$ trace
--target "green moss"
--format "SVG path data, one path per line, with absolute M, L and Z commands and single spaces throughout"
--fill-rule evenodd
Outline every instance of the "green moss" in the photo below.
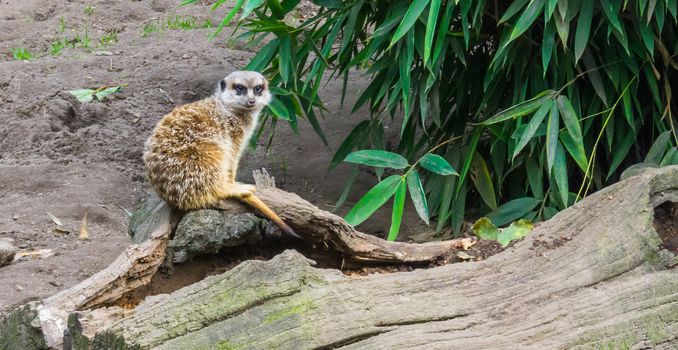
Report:
M 304 314 L 309 310 L 315 308 L 315 304 L 309 299 L 305 299 L 299 301 L 299 302 L 288 307 L 271 313 L 268 315 L 264 321 L 266 323 L 270 323 L 292 316 L 296 316 Z
M 89 346 L 89 339 L 82 335 L 82 327 L 78 319 L 78 313 L 71 313 L 68 317 L 67 322 L 68 332 L 70 335 L 70 343 L 73 350 L 88 350 Z
M 35 322 L 38 316 L 37 308 L 38 302 L 32 302 L 13 310 L 2 319 L 0 321 L 0 349 L 7 350 L 38 350 L 47 349 L 47 344 L 45 343 L 43 334 L 39 322 Z
M 123 336 L 114 334 L 113 332 L 105 331 L 101 333 L 97 333 L 93 341 L 93 349 L 121 350 L 139 350 L 142 348 L 137 345 L 128 345 Z
M 676 338 L 675 335 L 667 333 L 666 329 L 666 325 L 678 323 L 678 310 L 674 309 L 662 313 L 658 313 L 626 322 L 620 323 L 604 329 L 591 332 L 582 337 L 567 348 L 576 347 L 581 347 L 585 349 L 629 349 L 638 344 L 642 340 L 648 340 L 653 344 L 663 344 Z

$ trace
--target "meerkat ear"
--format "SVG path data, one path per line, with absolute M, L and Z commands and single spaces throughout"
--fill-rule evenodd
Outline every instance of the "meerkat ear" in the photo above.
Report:
M 223 80 L 221 80 L 220 83 L 220 88 L 222 92 L 226 89 L 226 82 Z

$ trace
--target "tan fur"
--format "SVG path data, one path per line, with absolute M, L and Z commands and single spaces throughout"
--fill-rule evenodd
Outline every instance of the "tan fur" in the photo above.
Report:
M 261 201 L 253 198 L 254 186 L 235 182 L 239 160 L 257 123 L 258 114 L 271 99 L 266 80 L 257 72 L 234 72 L 225 78 L 221 85 L 224 89 L 218 86 L 213 97 L 177 107 L 161 119 L 147 141 L 143 157 L 150 183 L 159 196 L 171 204 L 183 210 L 191 210 L 214 207 L 221 198 L 236 197 L 258 209 L 288 232 L 294 232 Z M 247 94 L 236 94 L 235 89 L 236 84 L 247 88 Z M 256 96 L 253 91 L 258 86 L 265 89 Z M 247 105 L 247 101 L 255 104 L 256 105 Z

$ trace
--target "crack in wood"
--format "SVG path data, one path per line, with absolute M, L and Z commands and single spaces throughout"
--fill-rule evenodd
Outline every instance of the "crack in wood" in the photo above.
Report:
M 398 321 L 394 322 L 380 322 L 375 324 L 376 327 L 385 327 L 400 326 L 404 326 L 424 323 L 435 322 L 440 322 L 469 316 L 471 314 L 461 314 L 457 315 L 438 317 L 424 318 Z
M 392 330 L 378 330 L 366 333 L 357 335 L 339 340 L 329 344 L 318 347 L 312 348 L 312 350 L 328 350 L 337 349 L 346 346 L 351 345 L 370 338 L 383 334 L 390 332 Z

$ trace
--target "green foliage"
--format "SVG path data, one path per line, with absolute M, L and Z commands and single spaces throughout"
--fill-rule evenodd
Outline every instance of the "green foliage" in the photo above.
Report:
M 117 34 L 117 32 L 113 31 L 111 31 L 111 32 L 102 36 L 99 40 L 100 44 L 102 47 L 106 47 L 109 45 L 118 41 Z
M 498 229 L 487 217 L 483 217 L 475 222 L 472 227 L 473 232 L 480 238 L 488 240 L 493 240 L 499 242 L 504 248 L 512 241 L 523 237 L 532 231 L 533 225 L 529 221 L 521 219 L 513 223 L 508 227 L 503 229 Z
M 26 48 L 20 47 L 16 48 L 12 48 L 11 51 L 13 59 L 18 60 L 29 60 L 33 58 L 34 54 Z
M 146 37 L 160 30 L 160 27 L 157 22 L 153 21 L 148 23 L 147 23 L 143 26 L 141 37 Z
M 186 31 L 196 29 L 203 29 L 212 28 L 212 23 L 209 18 L 201 20 L 193 16 L 181 16 L 176 14 L 172 14 L 163 19 L 154 20 L 146 23 L 142 29 L 141 37 L 146 37 L 156 32 L 162 32 L 168 30 L 181 30 Z
M 395 194 L 409 192 L 421 217 L 436 217 L 438 230 L 448 224 L 458 233 L 465 208 L 476 208 L 480 213 L 493 212 L 503 223 L 522 218 L 544 220 L 591 192 L 617 180 L 622 170 L 635 163 L 676 164 L 676 103 L 672 95 L 678 80 L 678 12 L 676 0 L 639 1 L 523 0 L 504 1 L 466 0 L 352 0 L 315 0 L 318 13 L 298 25 L 288 19 L 300 2 L 292 0 L 238 0 L 218 28 L 226 25 L 242 10 L 238 25 L 246 30 L 241 37 L 260 47 L 247 68 L 263 71 L 270 78 L 280 103 L 277 107 L 295 131 L 298 118 L 306 118 L 321 138 L 325 139 L 315 114 L 324 110 L 319 94 L 323 78 L 342 78 L 347 91 L 349 70 L 361 70 L 372 77 L 372 82 L 361 92 L 352 110 L 367 108 L 371 117 L 357 124 L 337 150 L 331 162 L 331 169 L 345 159 L 349 162 L 376 166 L 380 178 L 387 160 L 364 161 L 361 154 L 346 158 L 355 150 L 387 148 L 382 142 L 385 119 L 390 117 L 399 127 L 399 143 L 392 151 L 407 160 L 420 159 L 416 167 L 433 171 L 440 157 L 459 170 L 459 177 L 442 176 L 435 171 L 409 177 L 415 165 L 408 166 L 399 181 L 383 187 L 384 193 L 368 192 L 380 201 L 369 201 L 370 210 Z M 353 179 L 352 175 L 339 203 L 345 199 Z M 434 149 L 438 157 L 420 160 Z M 355 224 L 367 217 L 362 213 L 359 220 L 348 220 Z M 394 206 L 394 219 L 398 217 L 399 206 Z M 398 159 L 395 169 L 402 169 L 403 163 Z M 216 1 L 213 10 L 225 2 Z
M 84 13 L 88 15 L 90 15 L 94 14 L 95 10 L 95 8 L 91 5 L 86 5 L 83 10 Z
M 422 183 L 417 168 L 420 167 L 440 176 L 453 175 L 458 175 L 454 169 L 444 158 L 432 153 L 426 153 L 411 166 L 407 159 L 398 154 L 380 150 L 360 150 L 348 154 L 345 159 L 346 162 L 372 166 L 382 168 L 389 168 L 397 170 L 407 169 L 402 175 L 392 175 L 381 181 L 359 200 L 346 216 L 345 220 L 352 225 L 357 225 L 365 220 L 394 196 L 391 224 L 387 240 L 396 240 L 402 219 L 406 197 L 409 190 L 412 201 L 419 216 L 428 224 L 429 212 L 427 201 Z
M 107 96 L 113 93 L 122 91 L 122 87 L 126 85 L 122 85 L 118 86 L 104 86 L 97 89 L 79 89 L 66 91 L 76 97 L 79 101 L 84 103 L 92 101 L 95 96 L 97 100 L 101 101 Z

